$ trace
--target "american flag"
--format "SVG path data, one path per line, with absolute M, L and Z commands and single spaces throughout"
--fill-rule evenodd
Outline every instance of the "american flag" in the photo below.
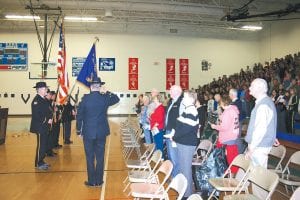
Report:
M 61 24 L 60 31 L 59 47 L 58 56 L 58 64 L 57 68 L 58 76 L 58 82 L 59 86 L 58 87 L 58 91 L 57 102 L 60 104 L 64 104 L 67 99 L 69 87 L 69 82 L 68 75 L 66 67 L 66 57 L 65 40 L 63 26 L 63 24 Z

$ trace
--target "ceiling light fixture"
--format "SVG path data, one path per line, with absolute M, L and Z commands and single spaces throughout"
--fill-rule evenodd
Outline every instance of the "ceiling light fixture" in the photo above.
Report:
M 17 15 L 6 15 L 5 18 L 12 20 L 31 20 L 35 19 L 36 20 L 40 20 L 40 17 L 38 16 L 31 16 L 25 15 L 27 16 Z
M 63 18 L 66 20 L 71 21 L 75 21 L 88 22 L 92 22 L 97 21 L 97 18 L 95 17 L 79 17 L 71 16 L 67 16 Z
M 262 30 L 262 26 L 247 25 L 245 25 L 241 27 L 242 29 L 251 31 L 255 31 Z

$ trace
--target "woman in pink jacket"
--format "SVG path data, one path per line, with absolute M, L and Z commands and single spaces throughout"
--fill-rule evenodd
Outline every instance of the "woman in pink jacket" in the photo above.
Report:
M 223 110 L 224 110 L 220 117 L 220 125 L 212 124 L 211 123 L 211 127 L 219 131 L 219 135 L 218 140 L 217 147 L 222 147 L 220 146 L 224 145 L 226 149 L 226 158 L 229 165 L 238 154 L 238 148 L 236 142 L 239 132 L 239 112 L 238 108 L 234 105 L 230 105 L 231 101 L 229 97 L 228 96 L 221 98 L 220 105 Z M 236 173 L 238 168 L 234 167 L 232 168 L 231 169 L 232 173 Z

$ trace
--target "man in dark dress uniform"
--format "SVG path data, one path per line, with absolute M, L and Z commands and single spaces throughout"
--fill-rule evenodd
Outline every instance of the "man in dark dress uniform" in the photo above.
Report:
M 52 101 L 53 115 L 52 131 L 53 137 L 53 144 L 55 149 L 60 148 L 63 146 L 59 144 L 60 127 L 61 119 L 62 106 L 57 104 L 56 101 L 56 93 L 55 91 L 51 91 L 52 97 Z
M 63 133 L 64 144 L 71 144 L 74 142 L 70 140 L 71 134 L 71 123 L 74 118 L 75 113 L 74 110 L 74 106 L 71 105 L 70 99 L 69 98 L 65 105 L 63 105 L 62 115 Z
M 49 108 L 49 103 L 45 98 L 47 91 L 48 88 L 45 82 L 37 82 L 35 87 L 37 91 L 37 95 L 34 98 L 31 104 L 32 116 L 30 128 L 30 132 L 35 133 L 37 136 L 37 144 L 35 162 L 35 167 L 36 167 L 41 170 L 47 170 L 49 166 L 48 164 L 44 162 L 44 158 L 47 150 L 47 144 L 48 134 L 49 128 L 52 123 L 52 116 L 51 111 Z
M 118 96 L 106 90 L 106 88 L 102 86 L 105 82 L 101 82 L 100 78 L 95 77 L 90 83 L 90 88 L 91 92 L 83 97 L 78 107 L 76 122 L 77 134 L 83 136 L 84 147 L 86 156 L 87 166 L 88 180 L 84 182 L 86 186 L 102 187 L 103 182 L 104 157 L 106 138 L 110 133 L 110 131 L 107 116 L 107 111 L 109 107 L 119 102 Z
M 52 122 L 52 123 L 49 129 L 48 134 L 47 145 L 46 156 L 53 157 L 57 154 L 53 151 L 54 145 L 53 140 L 54 142 L 53 135 L 53 121 Z M 53 120 L 53 113 L 54 112 L 52 104 L 52 94 L 50 90 L 48 88 L 45 98 L 47 101 L 49 105 L 49 109 L 51 113 L 52 117 Z

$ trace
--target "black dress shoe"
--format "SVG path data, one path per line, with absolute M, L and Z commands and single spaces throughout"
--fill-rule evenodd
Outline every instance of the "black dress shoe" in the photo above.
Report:
M 55 157 L 55 153 L 54 155 L 51 151 L 51 153 L 47 153 L 46 156 L 51 157 Z
M 49 168 L 50 167 L 44 164 L 41 165 L 38 165 L 36 168 L 39 170 L 48 170 Z
M 58 144 L 57 146 L 56 144 L 54 148 L 57 149 L 62 148 L 62 145 Z
M 85 181 L 84 184 L 88 187 L 95 187 L 97 185 L 93 184 L 92 184 L 87 181 Z
M 73 144 L 73 141 L 65 141 L 64 144 Z
M 51 165 L 47 163 L 43 162 L 38 165 L 39 166 L 44 165 L 48 167 L 52 166 Z
M 96 187 L 102 187 L 103 183 L 104 182 L 100 183 L 96 183 L 95 186 Z

